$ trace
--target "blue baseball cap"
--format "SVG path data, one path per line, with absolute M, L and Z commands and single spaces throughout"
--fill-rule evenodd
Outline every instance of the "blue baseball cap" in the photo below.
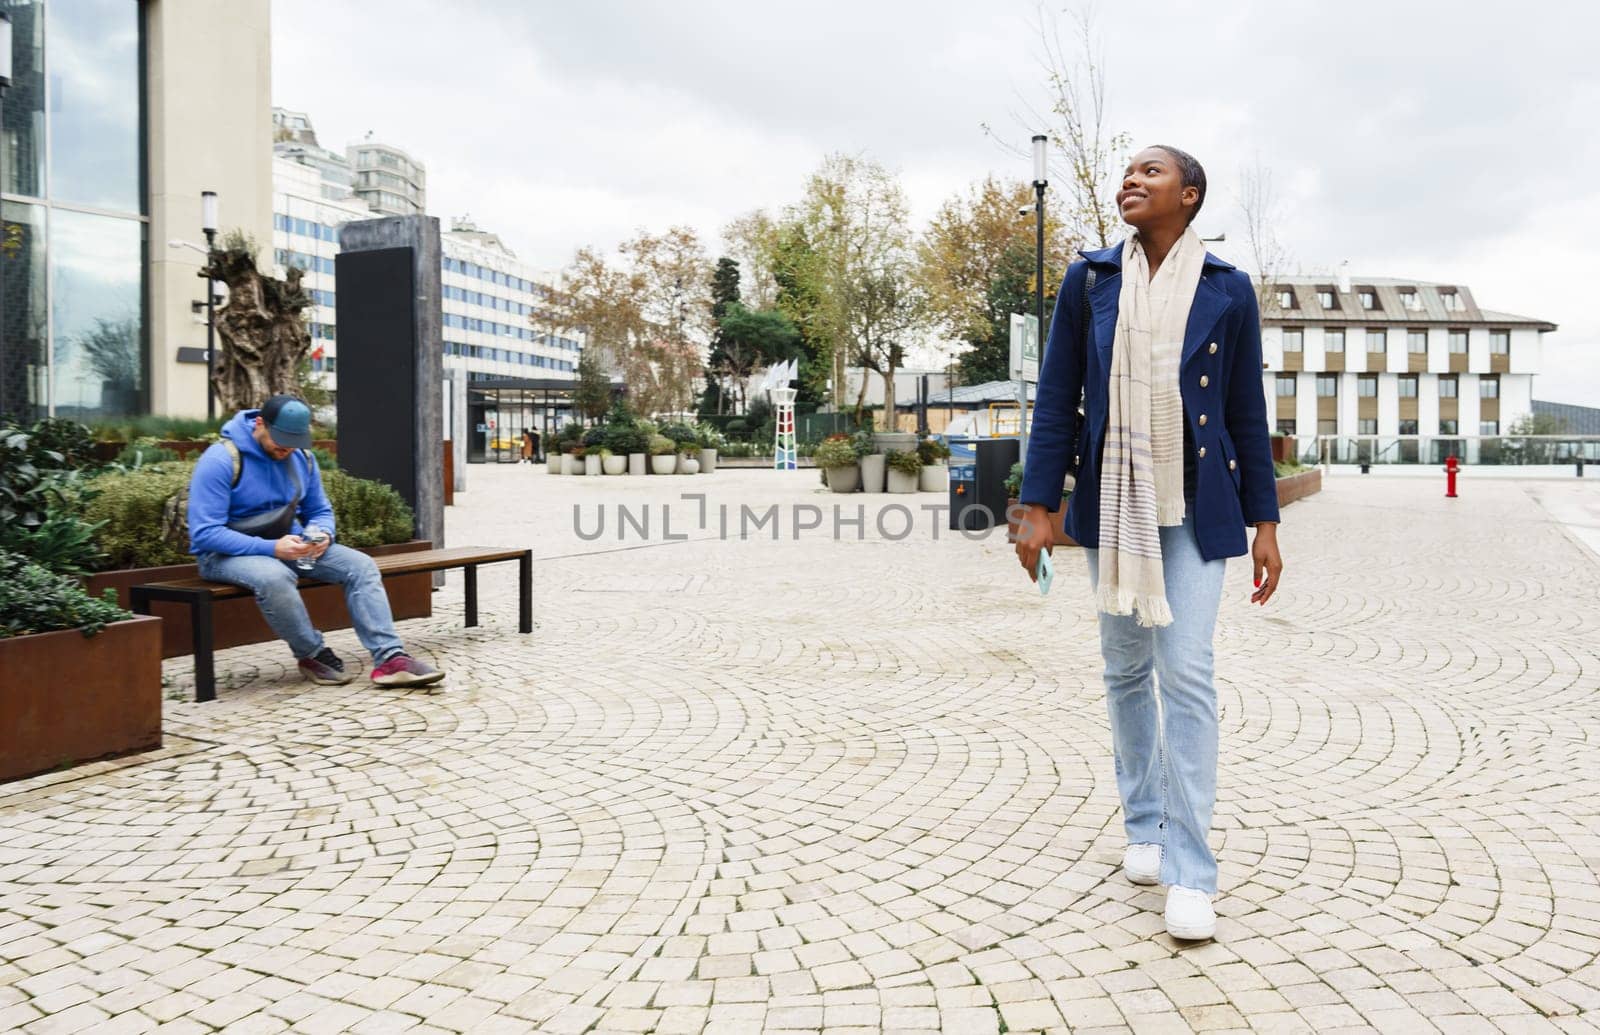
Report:
M 275 395 L 267 400 L 260 412 L 274 442 L 283 448 L 310 448 L 313 442 L 310 430 L 311 420 L 311 410 L 303 400 L 291 395 Z

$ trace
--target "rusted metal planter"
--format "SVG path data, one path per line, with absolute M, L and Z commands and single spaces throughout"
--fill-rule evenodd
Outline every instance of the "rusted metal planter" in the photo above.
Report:
M 1322 472 L 1320 468 L 1313 469 L 1276 480 L 1277 497 L 1280 507 L 1297 500 L 1319 492 L 1322 486 Z
M 0 639 L 0 673 L 5 674 L 0 692 L 0 781 L 17 779 L 100 758 L 160 748 L 162 740 L 161 620 L 151 616 L 111 624 L 90 638 L 77 629 Z
M 219 601 L 214 607 L 214 650 L 276 640 L 252 597 Z M 120 606 L 129 607 L 128 589 L 135 585 L 199 577 L 196 564 L 107 571 L 90 576 L 85 582 L 89 594 L 99 596 L 107 588 L 115 589 Z M 383 583 L 395 620 L 432 616 L 432 574 L 424 573 L 386 578 Z M 323 631 L 350 628 L 352 624 L 344 599 L 342 586 L 331 585 L 306 588 L 300 592 L 313 625 Z M 180 604 L 156 600 L 151 606 L 152 614 L 169 619 L 161 624 L 161 658 L 185 657 L 193 655 L 192 628 L 188 609 Z M 403 544 L 366 548 L 361 551 L 376 556 L 432 549 L 431 541 L 415 540 Z

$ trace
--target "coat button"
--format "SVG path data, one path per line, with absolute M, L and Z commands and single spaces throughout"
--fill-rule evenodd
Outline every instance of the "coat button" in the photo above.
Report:
M 1208 418 L 1206 414 L 1201 414 L 1198 419 L 1199 426 L 1204 426 L 1208 423 Z
M 1236 469 L 1236 460 L 1229 459 L 1228 466 L 1230 470 Z
M 1218 345 L 1214 342 L 1210 344 L 1208 350 L 1210 354 L 1216 354 L 1218 350 Z
M 1209 382 L 1209 379 L 1207 375 L 1201 375 L 1199 381 L 1200 387 L 1204 388 L 1208 386 Z
M 1206 455 L 1206 447 L 1202 446 L 1198 448 L 1198 456 L 1203 459 Z

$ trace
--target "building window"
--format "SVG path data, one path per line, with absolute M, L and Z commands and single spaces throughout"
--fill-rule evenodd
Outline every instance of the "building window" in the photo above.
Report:
M 1465 310 L 1464 302 L 1457 291 L 1453 289 L 1440 289 L 1440 296 L 1444 309 L 1451 312 L 1460 312 Z
M 1295 293 L 1292 287 L 1281 287 L 1278 291 L 1278 299 L 1280 307 L 1284 309 L 1293 309 L 1297 308 L 1296 298 Z
M 1499 379 L 1496 377 L 1482 377 L 1479 382 L 1480 396 L 1481 399 L 1499 399 Z
M 1418 376 L 1413 375 L 1402 375 L 1397 378 L 1398 392 L 1399 398 L 1416 398 L 1418 394 Z
M 1324 333 L 1324 350 L 1328 353 L 1343 353 L 1345 349 L 1345 330 L 1341 328 L 1327 328 Z
M 1358 434 L 1365 435 L 1377 435 L 1377 420 L 1374 418 L 1360 418 L 1358 421 Z
M 1303 351 L 1303 330 L 1299 328 L 1286 328 L 1283 332 L 1283 351 L 1287 353 L 1299 353 Z
M 1398 433 L 1402 435 L 1414 435 L 1418 434 L 1418 421 L 1414 419 L 1403 419 L 1398 422 Z
M 1450 329 L 1448 333 L 1448 351 L 1452 354 L 1466 355 L 1468 351 L 1468 331 L 1464 329 Z
M 1398 292 L 1404 309 L 1408 311 L 1420 311 L 1422 307 L 1420 296 L 1415 288 L 1401 288 Z
M 1387 351 L 1387 345 L 1386 330 L 1382 328 L 1369 328 L 1366 332 L 1366 350 L 1370 353 L 1381 353 Z
M 1361 307 L 1363 310 L 1374 311 L 1379 309 L 1378 298 L 1377 293 L 1375 288 L 1360 288 L 1358 294 Z
M 1295 397 L 1297 390 L 1297 380 L 1294 374 L 1279 374 L 1275 380 L 1276 396 L 1280 398 L 1287 397 Z
M 1376 375 L 1358 375 L 1357 381 L 1358 393 L 1358 398 L 1376 398 L 1378 379 Z
M 1280 419 L 1277 423 L 1277 430 L 1281 435 L 1291 436 L 1296 434 L 1296 421 L 1292 419 Z
M 1458 379 L 1455 377 L 1440 377 L 1438 384 L 1439 398 L 1458 398 Z
M 1499 434 L 1499 424 L 1498 420 L 1485 420 L 1479 422 L 1479 435 L 1484 435 L 1493 436 Z
M 1439 423 L 1439 429 L 1441 434 L 1450 435 L 1454 435 L 1458 433 L 1458 421 L 1455 419 L 1441 419 Z
M 1509 355 L 1510 335 L 1509 330 L 1490 330 L 1489 335 L 1489 351 L 1491 355 Z
M 1338 432 L 1336 419 L 1324 418 L 1318 420 L 1318 431 L 1319 435 L 1336 435 Z
M 1408 352 L 1414 354 L 1427 354 L 1428 334 L 1426 330 L 1410 329 L 1407 333 L 1407 342 Z
M 1334 288 L 1330 287 L 1322 287 L 1317 290 L 1319 304 L 1323 310 L 1337 310 L 1340 308 L 1337 294 Z
M 1316 390 L 1318 398 L 1337 398 L 1338 374 L 1318 374 L 1316 380 Z

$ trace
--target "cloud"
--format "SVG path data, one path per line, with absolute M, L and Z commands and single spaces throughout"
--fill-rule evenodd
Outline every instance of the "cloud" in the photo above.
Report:
M 778 208 L 798 197 L 808 174 L 828 151 L 866 152 L 902 174 L 916 219 L 925 219 L 943 198 L 988 173 L 1025 177 L 1028 166 L 982 133 L 982 122 L 1019 144 L 1035 129 L 1015 113 L 1045 108 L 1030 1 L 1008 0 L 982 7 L 954 0 L 878 4 L 826 0 L 802 6 L 715 2 L 663 4 L 594 0 L 579 4 L 369 2 L 364 4 L 279 0 L 274 4 L 274 102 L 310 113 L 325 144 L 338 148 L 368 130 L 428 163 L 430 209 L 443 217 L 468 211 L 537 267 L 559 268 L 579 245 L 610 247 L 639 228 L 689 223 L 713 246 L 726 220 L 753 207 Z M 1346 257 L 1358 273 L 1469 283 L 1484 304 L 1559 322 L 1550 355 L 1566 355 L 1567 342 L 1600 342 L 1600 320 L 1583 303 L 1594 281 L 1593 242 L 1600 231 L 1600 135 L 1585 131 L 1600 100 L 1590 41 L 1600 35 L 1600 5 L 1574 2 L 1515 9 L 1360 2 L 1336 6 L 1255 1 L 1225 5 L 1179 2 L 1098 6 L 1113 123 L 1136 140 L 1181 145 L 1205 161 L 1213 188 L 1202 220 L 1206 234 L 1227 231 L 1226 255 L 1244 256 L 1235 194 L 1240 170 L 1259 158 L 1272 172 L 1282 206 L 1280 237 L 1302 268 L 1330 268 Z

